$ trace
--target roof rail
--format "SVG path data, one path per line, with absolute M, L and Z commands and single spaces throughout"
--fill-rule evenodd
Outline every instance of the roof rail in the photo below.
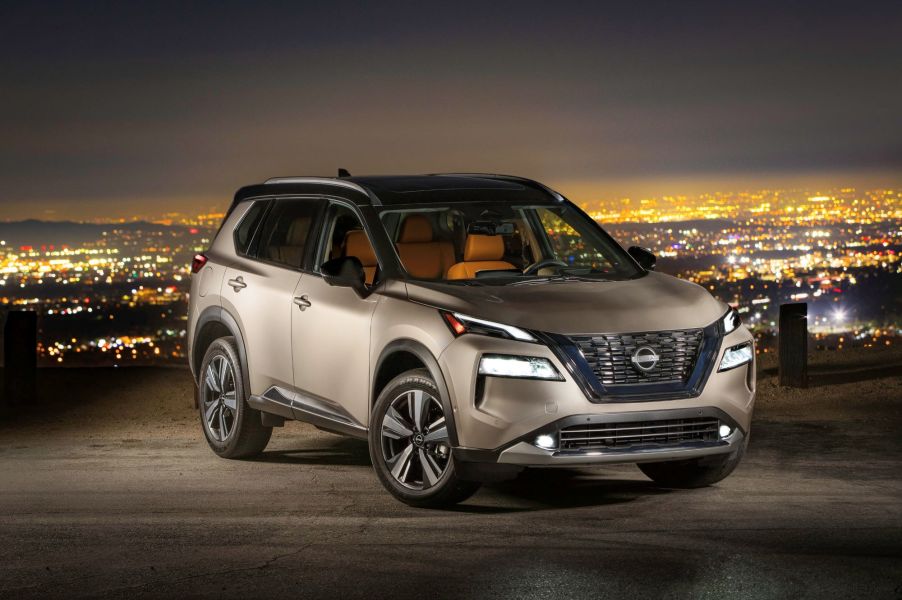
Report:
M 291 176 L 287 177 L 276 177 L 270 178 L 264 181 L 264 185 L 277 184 L 306 183 L 310 184 L 327 185 L 342 187 L 360 192 L 366 195 L 374 205 L 381 206 L 381 202 L 372 192 L 360 185 L 350 181 L 324 177 L 300 176 Z
M 559 202 L 563 203 L 565 199 L 560 193 L 537 181 L 525 177 L 501 174 L 485 173 L 434 173 L 430 175 L 443 176 L 455 176 L 478 177 L 489 178 L 509 181 L 523 183 L 546 192 L 553 196 Z

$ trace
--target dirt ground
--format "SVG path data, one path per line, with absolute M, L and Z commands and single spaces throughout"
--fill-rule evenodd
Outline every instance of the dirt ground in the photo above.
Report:
M 366 445 L 293 422 L 278 430 L 264 456 L 250 462 L 217 459 L 206 446 L 190 403 L 191 381 L 184 369 L 53 369 L 40 371 L 39 401 L 0 420 L 0 598 L 47 597 L 387 597 L 699 597 L 902 598 L 902 352 L 897 347 L 813 354 L 809 389 L 788 391 L 777 386 L 771 356 L 761 361 L 755 422 L 749 453 L 737 471 L 719 486 L 683 492 L 657 488 L 630 464 L 589 470 L 531 471 L 512 482 L 488 486 L 455 510 L 418 510 L 401 505 L 381 489 L 369 463 Z

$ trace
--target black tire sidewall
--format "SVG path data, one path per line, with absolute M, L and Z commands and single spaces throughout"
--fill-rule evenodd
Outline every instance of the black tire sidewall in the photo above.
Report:
M 438 483 L 425 490 L 416 490 L 405 487 L 392 476 L 383 456 L 381 433 L 381 423 L 388 408 L 393 400 L 405 392 L 419 389 L 427 392 L 441 402 L 443 400 L 434 381 L 426 369 L 416 369 L 401 374 L 389 382 L 382 391 L 374 404 L 369 429 L 369 450 L 374 469 L 384 487 L 401 501 L 414 506 L 434 506 L 453 503 L 472 493 L 478 485 L 471 482 L 464 482 L 457 476 L 453 455 L 449 457 L 449 464 Z M 464 494 L 464 489 L 471 490 L 468 494 Z
M 227 457 L 235 454 L 240 441 L 242 429 L 247 427 L 246 422 L 249 418 L 259 418 L 258 414 L 251 415 L 252 411 L 246 404 L 246 389 L 240 360 L 235 345 L 234 338 L 225 337 L 215 340 L 208 348 L 201 365 L 199 380 L 200 390 L 198 406 L 202 429 L 205 437 L 212 450 L 218 455 Z M 217 356 L 223 356 L 229 362 L 234 374 L 236 394 L 236 412 L 235 423 L 227 439 L 223 443 L 211 437 L 204 419 L 204 378 L 208 366 Z

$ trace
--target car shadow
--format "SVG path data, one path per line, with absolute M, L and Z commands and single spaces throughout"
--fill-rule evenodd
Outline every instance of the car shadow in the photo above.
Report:
M 516 479 L 487 485 L 484 493 L 503 501 L 526 502 L 532 510 L 573 508 L 589 506 L 599 506 L 620 504 L 630 502 L 646 496 L 672 493 L 673 490 L 657 487 L 652 481 L 637 479 L 626 479 L 615 474 L 608 476 L 593 469 L 526 469 Z M 466 509 L 466 504 L 460 508 Z
M 366 442 L 350 438 L 336 438 L 333 442 L 313 448 L 299 448 L 284 450 L 267 451 L 248 460 L 259 462 L 310 465 L 339 466 L 372 466 Z
M 627 479 L 614 472 L 601 472 L 597 469 L 526 469 L 513 480 L 484 484 L 478 493 L 463 503 L 439 509 L 443 511 L 477 514 L 498 514 L 621 504 L 652 495 L 669 494 L 674 490 L 660 488 L 650 481 L 638 479 Z M 351 438 L 337 438 L 327 444 L 320 444 L 316 447 L 268 451 L 246 460 L 265 463 L 328 466 L 348 466 L 371 467 L 367 443 Z
M 455 512 L 471 514 L 500 514 L 570 509 L 574 508 L 610 506 L 627 503 L 652 495 L 666 494 L 674 491 L 656 487 L 653 483 L 624 479 L 602 479 L 594 478 L 589 482 L 583 480 L 581 473 L 567 472 L 550 477 L 530 474 L 508 482 L 487 484 L 474 496 L 463 503 L 439 509 L 445 512 Z

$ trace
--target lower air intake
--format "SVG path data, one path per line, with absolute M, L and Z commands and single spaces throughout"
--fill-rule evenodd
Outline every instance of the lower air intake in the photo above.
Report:
M 646 445 L 670 445 L 691 442 L 712 442 L 718 440 L 719 419 L 707 417 L 656 421 L 590 424 L 569 426 L 560 430 L 560 450 L 598 450 Z

